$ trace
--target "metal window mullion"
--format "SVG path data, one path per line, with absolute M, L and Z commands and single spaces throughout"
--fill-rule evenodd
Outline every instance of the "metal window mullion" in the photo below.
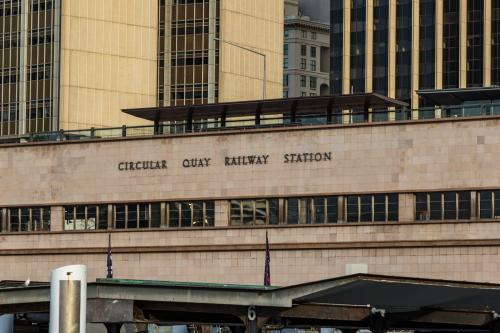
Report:
M 495 217 L 495 208 L 496 210 L 495 201 L 496 199 L 495 192 L 494 190 L 490 191 L 492 192 L 491 201 L 492 199 L 491 206 L 492 206 L 491 213 L 491 218 L 494 219 Z
M 361 222 L 361 197 L 359 194 L 357 197 L 357 201 L 358 217 L 358 222 Z
M 458 220 L 459 218 L 459 192 L 455 192 L 455 201 L 456 199 L 455 206 L 455 219 Z

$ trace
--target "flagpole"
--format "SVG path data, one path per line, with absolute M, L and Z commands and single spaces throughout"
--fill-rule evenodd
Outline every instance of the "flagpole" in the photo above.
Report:
M 266 288 L 271 286 L 271 280 L 270 261 L 270 250 L 269 246 L 268 233 L 266 229 L 266 234 L 265 253 L 265 261 L 264 280 L 264 287 L 266 287 Z
M 107 260 L 107 274 L 106 278 L 111 279 L 113 278 L 112 259 L 111 239 L 111 234 L 108 234 L 108 241 Z

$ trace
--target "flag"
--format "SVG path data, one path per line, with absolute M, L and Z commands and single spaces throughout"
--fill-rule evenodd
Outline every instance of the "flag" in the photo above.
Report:
M 270 252 L 269 247 L 268 234 L 266 230 L 266 241 L 265 252 L 266 250 L 265 259 L 265 263 L 264 282 L 264 286 L 267 287 L 271 286 L 271 281 L 270 262 Z
M 108 241 L 107 260 L 107 274 L 106 278 L 110 279 L 113 278 L 112 259 L 111 240 L 111 236 L 109 233 L 108 237 Z

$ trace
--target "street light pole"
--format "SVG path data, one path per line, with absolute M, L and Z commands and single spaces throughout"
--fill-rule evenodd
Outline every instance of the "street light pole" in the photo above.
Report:
M 258 55 L 262 57 L 263 57 L 263 85 L 262 98 L 266 100 L 266 85 L 267 77 L 266 73 L 267 69 L 266 58 L 266 54 L 256 51 L 253 49 L 246 47 L 240 45 L 229 41 L 223 40 L 219 38 L 214 37 L 213 39 L 220 42 L 228 44 L 247 51 Z

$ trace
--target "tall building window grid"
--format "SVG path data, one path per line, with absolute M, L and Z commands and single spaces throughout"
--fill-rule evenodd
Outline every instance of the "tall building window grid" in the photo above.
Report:
M 415 193 L 415 212 L 416 220 L 465 220 L 471 218 L 471 191 L 461 191 L 457 192 L 452 191 L 448 192 L 435 192 Z
M 452 88 L 458 88 L 459 84 L 459 42 L 460 38 L 459 9 L 460 9 L 459 0 L 443 0 L 443 10 L 444 14 L 443 21 L 443 89 Z
M 304 75 L 300 75 L 300 87 L 305 88 L 303 87 L 307 87 L 307 77 Z
M 166 11 L 165 1 L 159 0 L 160 7 L 158 36 L 159 42 L 159 55 L 169 51 L 171 60 L 171 66 L 166 66 L 165 61 L 158 61 L 158 85 L 159 89 L 157 97 L 158 105 L 162 106 L 171 105 L 180 105 L 203 104 L 210 102 L 209 90 L 213 89 L 213 103 L 218 101 L 218 87 L 219 42 L 215 42 L 214 74 L 215 78 L 209 78 L 209 58 L 210 54 L 209 45 L 210 6 L 208 0 L 184 1 L 174 1 L 170 11 Z M 219 1 L 216 0 L 215 37 L 219 37 Z M 166 88 L 165 75 L 170 69 L 170 86 Z M 172 15 L 168 18 L 164 17 L 166 12 Z M 170 36 L 170 41 L 165 41 L 166 35 Z M 165 29 L 170 29 L 170 33 L 166 34 Z M 192 60 L 189 55 L 195 55 Z M 200 91 L 199 87 L 204 87 Z M 170 44 L 170 50 L 167 49 Z
M 478 215 L 480 219 L 500 219 L 500 190 L 490 190 L 488 191 L 478 191 L 478 196 L 477 200 L 478 204 Z
M 54 21 L 55 9 L 52 0 L 30 0 L 30 5 L 27 13 L 21 13 L 21 1 L 1 1 L 0 6 L 0 17 L 4 17 L 2 24 L 3 33 L 0 39 L 3 51 L 0 57 L 0 66 L 7 67 L 16 67 L 19 72 L 17 82 L 1 86 L 0 99 L 1 113 L 0 120 L 0 135 L 15 135 L 21 132 L 46 131 L 54 130 L 53 125 L 54 110 L 57 102 L 53 98 L 54 94 L 52 81 L 54 77 L 53 60 L 54 52 L 58 51 L 54 47 Z M 38 113 L 34 112 L 32 106 L 35 102 L 48 100 L 50 102 L 44 104 L 45 111 L 39 114 L 44 116 L 38 119 Z M 20 24 L 21 20 L 21 15 L 25 15 L 28 28 L 26 34 L 22 37 Z M 21 117 L 19 111 L 26 102 L 24 118 L 26 122 L 20 123 Z M 25 85 L 25 98 L 21 101 L 20 90 L 20 84 Z M 26 64 L 20 61 L 21 51 L 28 54 Z M 21 47 L 21 41 L 23 37 L 27 38 L 24 52 Z M 20 77 L 21 70 L 20 66 L 25 66 L 26 77 Z M 9 16 L 17 15 L 17 19 L 4 19 Z M 19 128 L 22 124 L 25 128 Z
M 310 62 L 310 71 L 314 71 L 312 72 L 316 71 L 317 67 L 316 64 L 316 60 L 311 59 Z
M 388 41 L 389 31 L 388 27 L 389 17 L 389 0 L 380 0 L 374 2 L 373 15 L 373 91 L 384 95 L 388 95 Z
M 492 0 L 492 46 L 491 55 L 492 59 L 491 64 L 492 65 L 491 72 L 491 81 L 492 85 L 500 85 L 500 0 Z
M 307 59 L 305 58 L 301 58 L 300 63 L 300 69 L 302 70 L 306 70 L 307 68 Z
M 475 0 L 467 0 L 467 87 L 479 87 L 483 86 L 483 58 L 484 50 L 483 52 L 484 42 L 484 2 Z
M 435 83 L 435 39 L 436 29 L 435 31 L 436 19 L 435 14 L 436 0 L 420 0 L 419 11 L 419 89 L 435 89 Z M 421 99 L 419 105 L 421 106 L 425 106 L 425 99 Z
M 300 55 L 304 57 L 308 56 L 307 55 L 307 46 L 303 44 L 300 47 Z
M 352 93 L 359 93 L 365 91 L 365 76 L 366 70 L 365 66 L 366 42 L 366 0 L 351 0 L 351 4 L 350 41 L 350 87 Z
M 317 88 L 317 78 L 312 76 L 310 78 L 310 89 L 312 90 L 316 90 Z
M 330 13 L 331 17 L 330 38 L 331 42 L 330 55 L 330 92 L 333 94 L 342 94 L 342 81 L 343 75 L 342 71 L 343 65 L 343 6 L 343 0 L 332 0 Z
M 0 209 L 1 214 L 5 217 L 7 229 L 10 232 L 41 232 L 50 231 L 50 225 L 51 207 L 18 207 L 12 208 Z
M 411 104 L 411 90 L 412 58 L 412 0 L 398 0 L 396 7 L 396 98 Z

